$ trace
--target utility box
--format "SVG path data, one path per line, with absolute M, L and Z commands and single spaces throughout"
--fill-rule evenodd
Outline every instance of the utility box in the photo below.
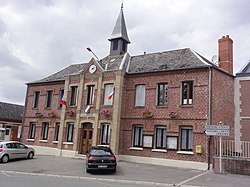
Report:
M 196 147 L 196 153 L 197 153 L 201 154 L 202 152 L 202 146 L 198 145 Z

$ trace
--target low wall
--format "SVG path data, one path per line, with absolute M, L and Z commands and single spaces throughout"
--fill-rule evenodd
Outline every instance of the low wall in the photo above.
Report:
M 222 169 L 221 167 L 222 173 L 240 174 L 241 175 L 250 175 L 250 159 L 245 159 L 238 157 L 240 158 L 223 157 L 222 160 Z M 219 173 L 220 171 L 220 162 L 219 157 L 215 157 L 214 160 L 214 171 L 215 173 Z

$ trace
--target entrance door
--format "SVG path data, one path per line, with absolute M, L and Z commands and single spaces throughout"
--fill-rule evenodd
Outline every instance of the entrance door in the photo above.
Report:
M 82 141 L 81 150 L 81 154 L 85 154 L 88 153 L 88 152 L 92 145 L 92 135 L 93 133 L 92 124 L 84 124 L 82 130 Z

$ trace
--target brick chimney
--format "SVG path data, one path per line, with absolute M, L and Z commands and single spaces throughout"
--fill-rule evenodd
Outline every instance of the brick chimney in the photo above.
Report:
M 218 41 L 218 45 L 219 63 L 219 67 L 221 68 L 230 74 L 234 75 L 233 74 L 233 41 L 230 37 L 229 39 L 229 35 L 225 35 L 227 36 L 224 36 L 220 39 Z

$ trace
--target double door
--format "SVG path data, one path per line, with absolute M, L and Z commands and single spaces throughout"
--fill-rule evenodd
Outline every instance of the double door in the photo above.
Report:
M 82 136 L 80 152 L 81 154 L 85 154 L 88 153 L 88 152 L 92 145 L 92 137 L 93 133 L 92 124 L 83 124 L 82 133 L 81 131 Z

